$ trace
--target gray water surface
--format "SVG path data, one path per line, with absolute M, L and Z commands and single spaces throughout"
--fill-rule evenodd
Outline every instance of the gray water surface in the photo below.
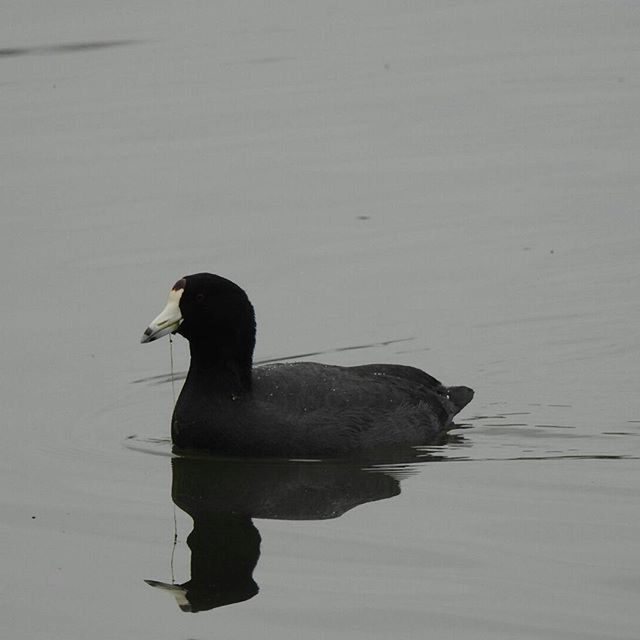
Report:
M 3 440 L 0 480 L 3 579 L 0 618 L 13 639 L 208 638 L 465 638 L 634 639 L 640 637 L 640 396 L 640 297 L 638 4 L 633 2 L 455 2 L 239 3 L 8 2 L 0 22 L 0 144 Z M 181 275 L 204 270 L 220 273 L 245 287 L 259 314 L 256 360 L 306 359 L 344 365 L 384 361 L 419 366 L 447 383 L 472 385 L 477 393 L 448 444 L 365 464 L 172 458 L 168 438 L 173 399 L 168 341 L 140 347 L 139 335 L 164 304 L 168 290 Z M 203 612 L 185 612 L 184 593 L 157 584 L 198 586 Z M 175 372 L 188 367 L 186 344 L 175 339 Z

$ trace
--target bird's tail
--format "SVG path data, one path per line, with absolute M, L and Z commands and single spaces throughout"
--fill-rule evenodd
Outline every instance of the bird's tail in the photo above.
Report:
M 458 412 L 468 404 L 474 398 L 474 392 L 471 388 L 464 386 L 447 387 L 447 395 L 456 408 Z

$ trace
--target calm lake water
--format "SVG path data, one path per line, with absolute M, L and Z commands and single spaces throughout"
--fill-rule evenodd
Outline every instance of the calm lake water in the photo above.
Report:
M 2 316 L 2 593 L 0 613 L 7 635 L 15 640 L 143 638 L 426 638 L 637 639 L 640 635 L 640 248 L 639 7 L 636 2 L 454 2 L 238 3 L 90 2 L 7 2 L 0 23 L 0 128 Z M 168 438 L 173 399 L 168 341 L 139 346 L 141 332 L 162 307 L 176 278 L 201 270 L 217 272 L 243 285 L 258 310 L 258 360 L 296 357 L 344 365 L 386 361 L 421 367 L 448 383 L 472 385 L 477 392 L 449 443 L 416 451 L 415 456 L 362 463 L 172 458 Z M 185 342 L 175 339 L 176 393 L 188 361 Z

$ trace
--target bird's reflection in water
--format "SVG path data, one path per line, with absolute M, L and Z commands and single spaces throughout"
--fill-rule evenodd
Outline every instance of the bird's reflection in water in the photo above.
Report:
M 169 584 L 153 580 L 145 581 L 150 585 L 171 592 L 182 611 L 199 612 L 247 600 L 258 593 L 259 588 L 253 578 L 253 571 L 259 559 L 261 536 L 251 519 L 316 520 L 336 518 L 358 505 L 392 497 L 400 493 L 399 479 L 416 472 L 416 465 L 398 464 L 398 459 L 387 461 L 387 466 L 340 461 L 261 461 L 242 459 L 222 459 L 202 456 L 176 457 L 171 460 L 173 477 L 172 497 L 175 504 L 193 518 L 193 529 L 186 541 L 191 553 L 191 579 L 182 584 Z

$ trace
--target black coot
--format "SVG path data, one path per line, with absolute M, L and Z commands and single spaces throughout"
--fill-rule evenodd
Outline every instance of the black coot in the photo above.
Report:
M 179 333 L 189 341 L 191 360 L 187 377 L 173 413 L 172 437 L 175 447 L 204 449 L 239 456 L 315 457 L 354 456 L 365 452 L 401 445 L 424 445 L 438 442 L 452 425 L 452 418 L 473 398 L 473 391 L 466 387 L 446 387 L 427 373 L 409 366 L 382 364 L 343 367 L 307 362 L 252 366 L 256 327 L 253 307 L 244 291 L 231 281 L 213 274 L 201 273 L 182 278 L 172 287 L 166 307 L 144 332 L 142 342 L 149 342 L 169 333 Z

